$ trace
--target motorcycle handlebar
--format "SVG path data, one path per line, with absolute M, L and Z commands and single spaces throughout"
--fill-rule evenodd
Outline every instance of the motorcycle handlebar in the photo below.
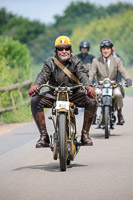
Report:
M 46 84 L 41 84 L 43 85 L 40 85 L 37 89 L 39 92 L 41 88 L 42 89 L 44 87 L 48 87 L 52 89 L 55 89 L 56 87 Z
M 49 87 L 51 89 L 56 90 L 56 88 L 61 88 L 68 89 L 68 91 L 80 88 L 81 89 L 85 89 L 85 85 L 84 87 L 82 84 L 71 87 L 66 87 L 68 86 L 62 87 L 61 86 L 55 87 L 48 84 L 43 84 L 41 85 L 37 88 L 37 89 L 39 92 L 41 88 L 42 89 L 44 87 Z
M 126 82 L 122 83 L 123 82 L 119 83 L 114 82 L 116 81 L 111 81 L 112 85 L 116 83 L 117 86 L 125 86 L 126 88 Z M 93 86 L 94 87 L 102 86 L 103 85 L 103 81 L 99 81 L 98 83 L 94 83 Z M 129 87 L 133 87 L 133 83 L 132 82 L 132 86 Z
M 118 84 L 126 87 L 128 87 L 126 85 L 126 81 L 125 83 L 120 83 Z M 132 85 L 129 87 L 133 87 L 133 82 Z

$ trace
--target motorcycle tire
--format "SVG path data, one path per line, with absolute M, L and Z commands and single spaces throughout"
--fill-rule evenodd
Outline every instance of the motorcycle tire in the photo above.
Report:
M 110 115 L 109 106 L 105 106 L 104 111 L 104 115 L 105 129 L 105 138 L 108 139 L 110 135 Z
M 66 117 L 66 113 L 59 113 L 59 152 L 60 166 L 60 170 L 62 171 L 66 171 L 67 161 L 67 128 L 66 123 L 67 123 L 66 119 L 67 121 Z

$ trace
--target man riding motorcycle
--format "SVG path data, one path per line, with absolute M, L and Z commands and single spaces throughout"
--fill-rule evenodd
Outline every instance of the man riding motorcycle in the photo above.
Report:
M 82 60 L 82 61 L 85 65 L 89 63 L 90 64 L 91 64 L 93 60 L 93 59 L 96 57 L 90 54 L 88 54 L 88 53 L 90 49 L 90 43 L 86 40 L 84 40 L 80 42 L 79 49 L 81 52 L 81 53 L 76 55 L 78 58 Z
M 91 69 L 92 62 L 95 57 L 94 55 L 88 53 L 90 50 L 90 43 L 86 40 L 82 40 L 84 41 L 81 41 L 79 45 L 79 49 L 81 52 L 82 53 L 75 55 L 80 59 L 81 59 L 84 64 L 85 67 L 88 73 L 89 73 L 90 67 Z M 93 122 L 93 124 L 96 124 L 96 115 Z M 92 83 L 94 84 L 96 82 L 95 77 Z
M 112 41 L 108 39 L 105 39 L 100 42 L 100 49 L 102 56 L 94 59 L 92 63 L 92 67 L 89 73 L 89 79 L 92 83 L 92 81 L 95 75 L 97 76 L 97 82 L 102 81 L 106 78 L 109 78 L 110 80 L 118 82 L 118 72 L 119 72 L 126 82 L 126 86 L 128 87 L 132 85 L 132 81 L 129 76 L 122 63 L 121 59 L 118 57 L 114 57 L 112 54 L 113 49 L 113 45 Z M 125 123 L 122 113 L 123 101 L 123 97 L 120 86 L 114 89 L 114 95 L 117 103 L 118 115 L 118 125 L 123 125 L 124 121 Z M 99 90 L 97 89 L 96 93 L 101 93 L 100 88 Z
M 79 91 L 75 91 L 70 97 L 70 101 L 72 101 L 76 106 L 81 107 L 85 107 L 84 118 L 83 129 L 82 127 L 81 142 L 85 145 L 92 145 L 93 143 L 89 136 L 89 132 L 96 110 L 96 102 L 95 98 L 94 98 L 96 94 L 94 89 L 90 83 L 87 72 L 82 63 L 76 56 L 72 56 L 71 51 L 72 53 L 72 45 L 69 37 L 65 36 L 59 36 L 55 41 L 55 58 L 67 68 L 72 74 L 76 76 L 81 83 L 86 87 L 87 93 Z M 56 96 L 54 94 L 52 90 L 40 93 L 37 89 L 40 85 L 44 84 L 48 81 L 51 86 L 67 86 L 71 87 L 72 86 L 77 85 L 77 83 L 67 76 L 67 74 L 58 67 L 53 58 L 49 58 L 49 59 L 45 61 L 42 71 L 38 75 L 33 85 L 29 90 L 28 94 L 31 96 L 35 94 L 37 96 L 33 96 L 31 100 L 31 108 L 32 114 L 37 126 L 40 133 L 40 138 L 37 142 L 36 147 L 38 148 L 43 147 L 47 147 L 49 144 L 49 138 L 46 126 L 44 113 L 43 108 L 51 108 L 53 104 L 56 100 Z

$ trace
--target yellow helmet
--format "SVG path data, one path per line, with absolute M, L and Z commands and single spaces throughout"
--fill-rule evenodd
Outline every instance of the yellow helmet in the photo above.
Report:
M 61 46 L 65 46 L 63 45 L 67 46 L 71 46 L 72 45 L 69 37 L 65 36 L 59 36 L 55 41 L 55 47 Z

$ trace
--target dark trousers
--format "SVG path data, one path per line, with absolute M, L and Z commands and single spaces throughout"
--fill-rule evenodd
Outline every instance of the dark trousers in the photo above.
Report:
M 53 104 L 56 100 L 56 96 L 50 91 L 45 91 L 47 92 L 40 93 L 40 94 L 33 97 L 32 96 L 31 103 L 31 110 L 33 115 L 35 115 L 39 112 L 43 112 L 43 108 L 51 108 Z M 94 99 L 89 98 L 84 92 L 80 91 L 76 91 L 73 95 L 70 96 L 69 100 L 74 103 L 77 107 L 82 107 L 86 109 L 84 110 L 88 110 L 92 114 L 96 112 L 96 100 Z

